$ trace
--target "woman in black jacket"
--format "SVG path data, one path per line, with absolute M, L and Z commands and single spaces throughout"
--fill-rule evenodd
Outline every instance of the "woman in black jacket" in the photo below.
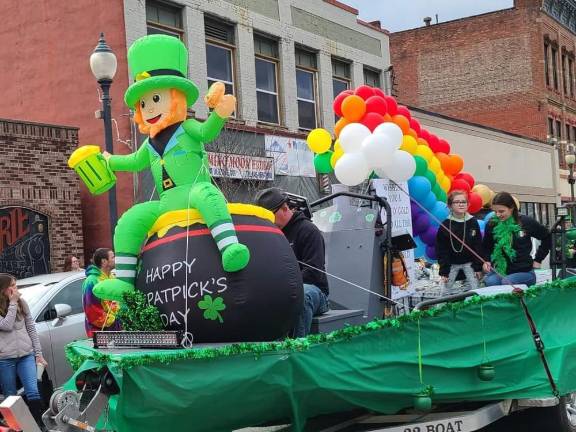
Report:
M 439 228 L 436 239 L 436 251 L 440 268 L 439 273 L 445 285 L 445 293 L 453 293 L 453 286 L 460 271 L 464 273 L 469 289 L 475 289 L 478 285 L 478 279 L 481 275 L 482 261 L 476 255 L 482 256 L 481 246 L 482 238 L 478 221 L 467 212 L 468 206 L 468 194 L 464 191 L 456 190 L 449 194 L 447 202 L 450 209 L 450 215 Z
M 495 217 L 487 224 L 483 242 L 484 255 L 486 261 L 482 267 L 487 274 L 484 279 L 486 286 L 502 285 L 525 284 L 529 286 L 535 284 L 536 278 L 533 268 L 540 268 L 542 262 L 548 254 L 550 249 L 550 233 L 547 228 L 528 216 L 520 215 L 513 196 L 506 192 L 496 194 L 492 202 L 492 209 L 495 213 Z M 531 255 L 532 247 L 532 238 L 542 241 L 533 260 Z

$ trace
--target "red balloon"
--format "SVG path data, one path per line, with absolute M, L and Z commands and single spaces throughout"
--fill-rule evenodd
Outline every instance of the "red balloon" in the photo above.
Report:
M 369 97 L 374 96 L 374 90 L 372 87 L 365 85 L 361 85 L 355 90 L 354 94 L 355 94 L 361 97 L 366 101 Z
M 482 199 L 480 195 L 474 192 L 470 192 L 468 196 L 469 205 L 468 208 L 468 212 L 472 214 L 477 213 L 482 207 Z
M 372 113 L 370 112 L 377 113 L 383 116 L 387 113 L 387 107 L 386 100 L 379 96 L 370 96 L 366 101 L 366 108 L 367 112 Z
M 439 151 L 448 154 L 450 153 L 451 148 L 448 142 L 444 139 L 439 139 L 439 144 L 438 142 L 439 147 Z
M 420 137 L 421 133 L 421 129 L 422 129 L 420 124 L 416 119 L 412 118 L 410 118 L 410 126 Z
M 425 129 L 421 127 L 421 129 L 419 133 L 420 138 L 422 138 L 427 141 L 429 141 L 428 140 L 430 136 L 430 132 Z
M 465 180 L 461 179 L 453 179 L 451 184 L 450 191 L 451 192 L 457 190 L 459 190 L 467 192 L 467 193 L 471 191 L 471 186 Z
M 343 117 L 342 113 L 341 108 L 343 100 L 349 95 L 353 94 L 353 90 L 345 90 L 340 93 L 340 94 L 335 97 L 333 104 L 333 109 L 336 115 L 340 117 Z
M 376 127 L 384 122 L 383 116 L 377 113 L 373 112 L 367 112 L 363 117 L 360 121 L 360 122 L 372 131 L 374 131 Z
M 472 188 L 474 187 L 475 181 L 474 177 L 470 174 L 465 172 L 461 172 L 454 177 L 455 180 L 461 179 L 467 182 L 470 186 Z
M 379 96 L 385 99 L 386 97 L 385 93 L 379 88 L 375 88 L 377 87 L 373 88 L 375 96 Z
M 444 153 L 439 145 L 439 140 L 437 136 L 433 134 L 430 133 L 428 138 L 427 140 L 431 149 L 435 153 L 441 152 Z
M 396 115 L 397 113 L 398 105 L 394 97 L 390 96 L 385 96 L 385 98 L 387 105 L 388 109 L 388 113 L 392 116 Z
M 409 121 L 411 118 L 411 114 L 407 107 L 400 105 L 397 109 L 397 114 L 398 114 L 405 116 Z

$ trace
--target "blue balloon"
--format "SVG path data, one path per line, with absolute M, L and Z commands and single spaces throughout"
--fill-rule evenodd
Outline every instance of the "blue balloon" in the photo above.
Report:
M 414 240 L 417 246 L 414 250 L 414 258 L 419 258 L 424 257 L 426 253 L 426 249 L 427 245 L 419 238 L 421 237 L 414 237 Z
M 495 212 L 493 211 L 491 211 L 491 212 L 487 214 L 484 218 L 484 222 L 488 223 L 490 219 L 495 216 Z
M 483 220 L 479 220 L 477 221 L 479 226 L 479 227 L 482 233 L 483 232 L 484 232 L 485 227 L 487 223 L 487 222 Z
M 437 199 L 434 193 L 433 192 L 429 192 L 425 199 L 420 203 L 429 211 L 432 211 L 437 201 Z
M 419 202 L 423 201 L 431 191 L 431 186 L 430 181 L 426 178 L 422 176 L 415 176 L 408 180 L 409 193 L 412 198 Z
M 430 220 L 431 225 L 435 226 L 439 226 L 439 224 L 447 218 L 449 214 L 449 210 L 447 206 L 444 202 L 437 201 L 434 206 L 431 212 L 434 217 L 431 217 Z

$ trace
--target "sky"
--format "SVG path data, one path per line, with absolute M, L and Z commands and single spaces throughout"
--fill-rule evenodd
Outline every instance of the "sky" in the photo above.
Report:
M 513 0 L 339 0 L 359 10 L 359 18 L 365 21 L 373 21 L 380 20 L 383 28 L 393 32 L 424 26 L 423 18 L 427 16 L 432 17 L 432 23 L 436 22 L 435 17 L 438 13 L 438 22 L 444 22 L 460 18 L 513 7 Z

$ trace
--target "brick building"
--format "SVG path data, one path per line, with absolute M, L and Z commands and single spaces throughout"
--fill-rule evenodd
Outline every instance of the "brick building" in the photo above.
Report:
M 515 0 L 512 8 L 395 33 L 390 37 L 392 65 L 394 65 L 396 89 L 400 102 L 446 115 L 546 142 L 558 142 L 560 166 L 564 167 L 564 153 L 568 144 L 576 141 L 576 91 L 575 70 L 576 38 L 576 0 Z
M 101 108 L 97 84 L 89 68 L 89 59 L 101 31 L 118 58 L 118 69 L 111 88 L 114 144 L 114 153 L 129 153 L 142 141 L 131 120 L 131 111 L 123 104 L 123 95 L 130 82 L 126 59 L 127 47 L 138 38 L 151 33 L 162 33 L 181 38 L 189 50 L 189 76 L 199 87 L 201 95 L 205 94 L 211 81 L 222 80 L 238 99 L 238 108 L 226 131 L 209 149 L 217 154 L 212 161 L 223 161 L 215 172 L 223 171 L 228 162 L 219 153 L 234 153 L 239 166 L 256 157 L 267 157 L 266 145 L 295 149 L 294 154 L 288 155 L 286 169 L 255 173 L 268 177 L 274 175 L 274 183 L 304 195 L 313 196 L 318 193 L 318 183 L 303 139 L 309 129 L 320 126 L 331 129 L 335 121 L 330 105 L 336 92 L 365 83 L 387 89 L 387 70 L 389 66 L 388 34 L 376 23 L 366 23 L 357 18 L 358 11 L 335 0 L 120 0 L 85 0 L 81 2 L 60 2 L 56 8 L 47 0 L 32 2 L 9 0 L 2 11 L 9 18 L 0 29 L 0 60 L 0 77 L 11 85 L 4 87 L 4 98 L 0 113 L 1 117 L 67 125 L 79 128 L 79 143 L 104 145 L 103 122 L 94 118 L 94 111 Z M 90 253 L 95 247 L 110 245 L 107 195 L 91 197 L 82 185 L 83 216 L 86 252 Z M 120 174 L 117 182 L 119 216 L 135 201 L 149 199 L 154 194 L 149 177 Z M 241 199 L 251 194 L 238 181 L 225 175 L 221 180 L 230 199 Z M 190 114 L 201 119 L 206 118 L 207 110 L 200 98 Z M 256 187 L 267 187 L 271 183 L 256 180 Z M 289 165 L 294 161 L 299 162 L 295 168 Z
M 53 125 L 23 122 L 0 119 L 0 147 L 2 156 L 0 160 L 0 272 L 10 272 L 20 278 L 55 271 L 62 271 L 65 257 L 69 255 L 83 256 L 82 216 L 78 183 L 75 173 L 68 169 L 66 163 L 67 157 L 78 145 L 78 128 L 62 127 Z

